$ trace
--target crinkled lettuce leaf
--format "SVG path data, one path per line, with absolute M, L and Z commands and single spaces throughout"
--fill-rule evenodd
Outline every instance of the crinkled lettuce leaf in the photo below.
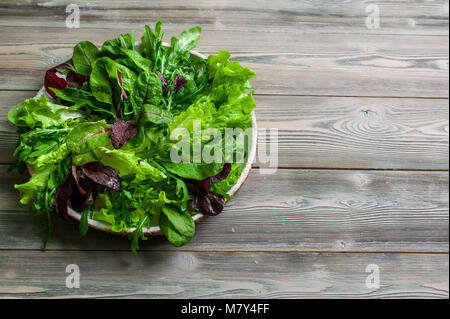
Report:
M 53 126 L 61 126 L 67 121 L 73 119 L 80 118 L 84 115 L 80 111 L 50 102 L 44 94 L 41 98 L 31 98 L 16 106 L 10 109 L 8 116 L 9 121 L 19 127 L 27 127 L 32 129 L 37 127 L 44 128 L 49 128 Z

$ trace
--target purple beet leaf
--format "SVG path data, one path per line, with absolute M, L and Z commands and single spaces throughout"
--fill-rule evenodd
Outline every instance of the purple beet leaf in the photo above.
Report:
M 223 168 L 221 172 L 216 175 L 210 178 L 212 182 L 217 182 L 223 180 L 227 178 L 231 170 L 231 164 L 229 163 L 225 163 Z
M 131 121 L 125 121 L 121 119 L 119 119 L 112 125 L 111 130 L 111 132 L 110 137 L 114 148 L 118 149 L 122 147 L 123 145 L 137 134 L 137 127 L 132 124 Z
M 69 176 L 65 182 L 58 187 L 56 192 L 55 207 L 57 214 L 67 220 L 70 220 L 68 213 L 68 211 L 69 201 L 73 193 L 73 182 L 72 177 L 70 174 Z
M 206 192 L 200 187 L 194 187 L 193 192 L 193 199 L 189 203 L 189 209 L 200 213 L 206 215 L 211 216 L 215 216 L 219 214 L 223 211 L 224 206 L 226 202 L 225 198 L 220 195 L 212 193 Z
M 208 178 L 204 180 L 191 180 L 200 187 L 206 192 L 209 192 L 210 187 L 211 183 L 211 178 Z
M 88 79 L 88 77 L 77 73 L 71 70 L 66 77 L 67 87 L 72 88 L 81 89 L 83 85 Z
M 216 175 L 208 178 L 204 180 L 190 180 L 202 188 L 205 192 L 209 192 L 211 182 L 215 182 L 220 181 L 228 177 L 229 174 L 231 170 L 231 164 L 229 163 L 225 163 L 223 169 Z
M 77 173 L 77 168 L 76 166 L 72 166 L 71 169 L 72 176 L 75 183 L 78 188 L 78 190 L 81 195 L 86 195 L 87 193 L 80 184 Z
M 67 86 L 67 83 L 65 79 L 58 76 L 56 72 L 56 69 L 51 69 L 46 72 L 44 80 L 44 85 L 46 90 L 50 95 L 52 98 L 57 99 L 56 94 L 49 88 L 53 88 L 65 90 Z
M 105 186 L 110 188 L 115 191 L 120 191 L 120 181 L 118 172 L 113 168 L 108 166 L 104 166 L 104 165 L 98 162 L 91 162 L 81 166 L 81 169 L 86 176 L 97 184 Z

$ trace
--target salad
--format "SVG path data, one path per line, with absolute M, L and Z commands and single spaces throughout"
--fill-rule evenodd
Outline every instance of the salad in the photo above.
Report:
M 30 205 L 32 214 L 44 216 L 46 233 L 44 237 L 44 248 L 50 237 L 54 216 L 69 219 L 69 208 L 81 213 L 79 228 L 81 235 L 87 234 L 90 219 L 106 224 L 115 232 L 130 231 L 131 249 L 136 254 L 140 239 L 145 240 L 144 229 L 158 225 L 166 238 L 175 246 L 182 246 L 191 240 L 195 232 L 195 223 L 192 216 L 199 213 L 212 216 L 220 213 L 229 197 L 227 193 L 236 183 L 242 172 L 248 156 L 248 139 L 243 144 L 242 132 L 252 127 L 252 112 L 255 107 L 249 80 L 255 77 L 254 71 L 229 60 L 230 53 L 223 50 L 205 60 L 189 52 L 197 46 L 202 27 L 194 27 L 171 39 L 170 45 L 163 45 L 162 22 L 159 18 L 153 31 L 146 25 L 140 44 L 136 46 L 134 32 L 104 42 L 100 49 L 87 40 L 74 46 L 72 60 L 46 72 L 44 81 L 46 94 L 27 100 L 9 110 L 8 120 L 17 126 L 18 144 L 14 154 L 16 158 L 10 169 L 16 169 L 22 173 L 28 171 L 31 176 L 28 182 L 14 186 L 21 194 L 21 204 Z M 223 136 L 228 129 L 241 129 L 237 134 L 220 139 L 208 134 L 195 137 L 201 132 L 213 128 Z M 194 159 L 196 150 L 214 150 L 215 161 Z M 180 151 L 185 156 L 179 161 Z M 236 161 L 239 156 L 245 161 Z M 181 146 L 189 148 L 187 152 Z

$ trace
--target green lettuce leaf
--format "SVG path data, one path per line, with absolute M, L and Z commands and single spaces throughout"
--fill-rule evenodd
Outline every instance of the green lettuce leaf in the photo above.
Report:
M 37 127 L 46 128 L 63 125 L 68 120 L 79 118 L 83 116 L 82 112 L 64 106 L 49 102 L 49 101 L 44 94 L 40 99 L 34 98 L 29 99 L 11 109 L 8 114 L 8 120 L 12 123 L 19 127 L 26 127 L 33 128 Z

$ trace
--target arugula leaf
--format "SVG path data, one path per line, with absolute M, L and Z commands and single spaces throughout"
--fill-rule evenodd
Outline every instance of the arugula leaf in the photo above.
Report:
M 164 59 L 166 51 L 162 44 L 162 39 L 163 35 L 161 31 L 162 20 L 159 18 L 155 26 L 155 34 L 149 26 L 145 26 L 144 34 L 141 39 L 141 43 L 140 52 L 142 56 L 153 61 L 154 65 L 153 71 L 161 70 L 161 67 L 164 63 Z
M 190 56 L 189 51 L 194 49 L 196 47 L 199 40 L 202 29 L 199 25 L 196 27 L 192 28 L 183 32 L 178 39 L 173 37 L 171 41 L 171 52 L 169 58 L 169 65 L 174 69 L 180 60 L 188 60 Z
M 143 227 L 149 222 L 149 218 L 146 214 L 139 222 L 136 228 L 130 236 L 129 236 L 131 240 L 131 248 L 133 253 L 136 258 L 137 256 L 137 250 L 139 250 L 139 239 L 145 240 L 148 238 L 144 235 L 143 231 Z

